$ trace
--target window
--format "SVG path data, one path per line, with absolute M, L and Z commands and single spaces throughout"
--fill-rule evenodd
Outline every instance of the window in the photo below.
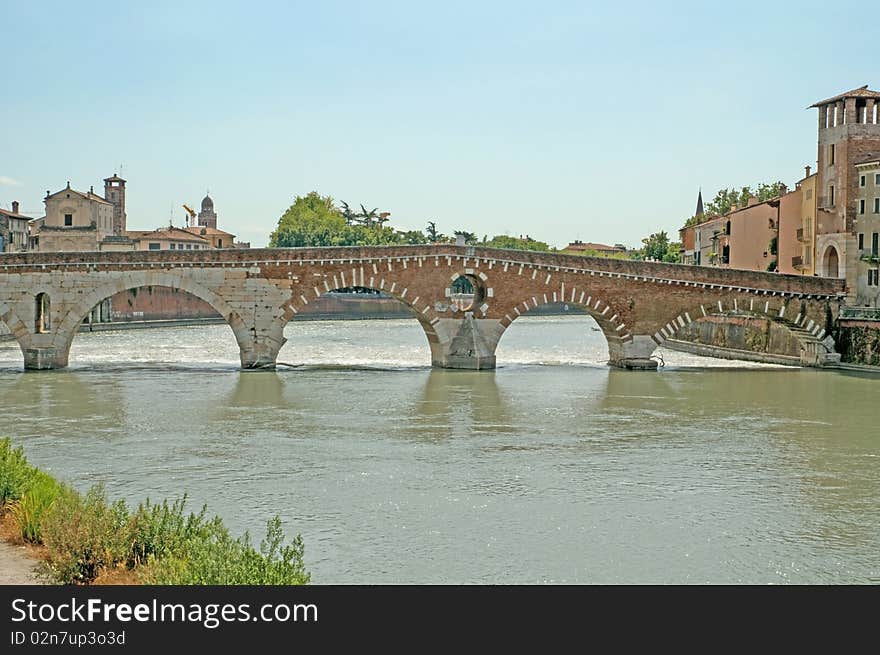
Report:
M 67 226 L 72 226 L 72 214 L 65 214 L 64 217 L 64 225 Z
M 859 203 L 859 214 L 864 214 L 865 212 L 865 200 L 860 198 Z
M 175 243 L 171 243 L 170 245 L 170 249 L 173 250 L 177 249 L 176 248 L 176 244 Z
M 829 147 L 829 162 L 828 160 L 829 165 L 833 165 L 835 162 L 835 144 L 831 144 Z
M 835 203 L 835 192 L 834 185 L 830 185 L 829 190 L 829 201 L 828 205 L 833 207 Z
M 218 248 L 222 248 L 223 246 L 223 241 L 222 239 L 218 239 Z
M 859 186 L 861 187 L 865 187 L 866 185 L 866 175 L 861 175 L 860 178 Z
M 187 244 L 187 250 L 191 250 L 192 247 L 191 244 Z
M 878 254 L 878 233 L 874 232 L 872 235 L 872 256 L 877 258 Z
M 859 232 L 858 237 L 858 249 L 863 251 L 864 247 L 864 234 Z
M 875 270 L 868 270 L 867 281 L 868 286 L 880 286 L 880 270 L 873 269 Z
M 874 213 L 880 213 L 880 198 L 874 198 Z
M 158 243 L 149 243 L 148 245 L 148 249 L 151 250 L 160 250 L 160 244 Z
M 880 173 L 876 173 L 878 174 L 875 174 L 875 186 L 880 186 Z

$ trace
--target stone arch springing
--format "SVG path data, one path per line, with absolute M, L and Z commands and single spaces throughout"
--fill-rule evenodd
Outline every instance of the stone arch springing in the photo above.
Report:
M 116 294 L 134 289 L 152 286 L 169 288 L 186 292 L 201 299 L 207 303 L 224 318 L 232 330 L 240 346 L 249 344 L 250 332 L 242 318 L 223 298 L 197 281 L 181 275 L 175 275 L 171 284 L 158 282 L 153 273 L 146 271 L 133 271 L 120 278 L 97 286 L 77 303 L 69 307 L 58 323 L 58 327 L 53 330 L 54 334 L 53 345 L 59 352 L 68 352 L 81 323 L 97 304 Z
M 6 325 L 9 331 L 16 340 L 23 354 L 30 340 L 31 333 L 26 324 L 7 304 L 0 302 L 0 322 Z

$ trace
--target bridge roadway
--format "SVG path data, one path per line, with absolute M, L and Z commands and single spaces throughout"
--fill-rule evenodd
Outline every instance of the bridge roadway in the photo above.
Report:
M 272 368 L 284 341 L 283 328 L 303 307 L 328 291 L 355 286 L 384 291 L 407 305 L 426 333 L 434 367 L 484 369 L 495 367 L 495 348 L 506 329 L 517 319 L 544 303 L 563 302 L 584 308 L 593 316 L 607 339 L 610 365 L 636 369 L 656 368 L 652 351 L 683 327 L 708 315 L 769 318 L 801 335 L 801 363 L 820 367 L 834 348 L 824 334 L 828 319 L 835 319 L 845 296 L 844 280 L 705 267 L 449 245 L 268 249 L 0 254 L 0 317 L 20 344 L 26 369 L 52 369 L 67 366 L 71 343 L 81 322 L 98 303 L 119 292 L 142 287 L 163 286 L 191 293 L 213 306 L 228 322 L 240 347 L 241 366 L 245 368 Z M 473 297 L 459 292 L 473 289 Z

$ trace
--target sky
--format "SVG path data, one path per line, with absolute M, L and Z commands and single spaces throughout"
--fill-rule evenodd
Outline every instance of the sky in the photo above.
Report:
M 811 3 L 541 2 L 187 2 L 113 3 L 0 1 L 0 207 L 19 199 L 22 212 L 41 217 L 46 190 L 103 188 L 103 179 L 117 172 L 127 179 L 128 229 L 184 224 L 183 202 L 195 208 L 209 189 L 222 228 L 257 246 L 265 245 L 280 216 L 296 197 L 314 190 L 338 200 L 390 212 L 393 227 L 422 230 L 430 219 L 443 232 L 524 235 L 561 247 L 573 239 L 638 247 L 643 236 L 662 229 L 672 234 L 693 213 L 699 188 L 707 201 L 718 188 L 781 180 L 792 186 L 816 158 L 816 101 L 865 84 L 880 89 L 880 66 L 871 51 L 878 31 L 866 2 Z M 838 30 L 841 15 L 854 18 Z

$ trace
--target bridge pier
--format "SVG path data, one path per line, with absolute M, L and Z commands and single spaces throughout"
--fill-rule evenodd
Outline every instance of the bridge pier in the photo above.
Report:
M 278 355 L 282 346 L 286 343 L 286 339 L 283 335 L 283 326 L 273 319 L 260 322 L 255 320 L 255 326 L 242 333 L 236 331 L 236 338 L 239 343 L 241 367 L 245 369 L 275 370 Z
M 56 347 L 30 347 L 28 348 L 23 348 L 24 360 L 24 368 L 27 370 L 49 370 L 63 368 L 68 365 L 68 352 L 60 352 Z
M 649 335 L 635 335 L 629 342 L 613 337 L 608 337 L 609 351 L 609 365 L 630 370 L 657 370 L 658 362 L 650 357 L 658 346 Z
M 462 319 L 440 319 L 433 327 L 437 340 L 431 340 L 432 366 L 438 368 L 475 370 L 487 370 L 496 368 L 495 350 L 503 330 L 498 320 L 490 319 L 475 319 L 470 312 Z

